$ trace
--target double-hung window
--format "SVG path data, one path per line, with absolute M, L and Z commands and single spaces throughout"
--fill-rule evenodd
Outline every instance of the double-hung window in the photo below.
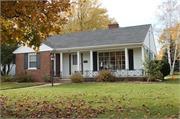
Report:
M 30 70 L 31 69 L 36 69 L 36 54 L 34 52 L 33 54 L 29 54 L 29 58 L 28 62 Z

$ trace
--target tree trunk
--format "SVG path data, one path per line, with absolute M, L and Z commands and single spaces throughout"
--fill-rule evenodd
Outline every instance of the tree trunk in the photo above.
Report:
M 149 74 L 149 78 L 148 78 L 147 82 L 149 82 L 151 77 L 151 74 Z
M 6 75 L 6 65 L 4 65 L 2 71 L 2 76 Z
M 170 33 L 168 33 L 167 48 L 168 57 L 168 61 L 170 66 L 170 70 L 172 66 L 171 65 L 171 58 L 170 54 L 171 56 L 170 51 Z
M 8 64 L 8 67 L 6 75 L 7 74 L 8 76 L 11 69 L 10 68 L 10 64 Z

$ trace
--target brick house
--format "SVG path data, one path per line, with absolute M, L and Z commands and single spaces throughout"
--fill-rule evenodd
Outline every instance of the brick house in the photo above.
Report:
M 137 26 L 125 27 L 119 28 L 119 24 L 110 24 L 109 29 L 92 31 L 85 32 L 71 33 L 61 35 L 51 35 L 47 40 L 43 42 L 38 53 L 35 53 L 33 49 L 26 46 L 24 47 L 22 46 L 13 52 L 16 56 L 16 75 L 22 71 L 27 71 L 28 74 L 32 74 L 34 77 L 40 81 L 42 81 L 41 76 L 50 76 L 51 68 L 51 61 L 50 56 L 52 53 L 56 56 L 53 62 L 54 66 L 54 76 L 59 77 L 69 77 L 73 73 L 77 71 L 81 71 L 84 77 L 92 77 L 96 76 L 99 70 L 103 70 L 111 69 L 117 77 L 126 76 L 142 76 L 143 72 L 141 62 L 144 58 L 144 54 L 149 51 L 151 52 L 150 54 L 151 58 L 155 58 L 157 54 L 155 43 L 152 30 L 152 26 L 150 24 Z

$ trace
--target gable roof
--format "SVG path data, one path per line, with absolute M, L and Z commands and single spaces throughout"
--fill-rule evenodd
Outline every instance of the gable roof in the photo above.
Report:
M 62 34 L 62 36 L 58 35 L 52 35 L 45 41 L 43 41 L 43 43 L 54 49 L 59 48 L 72 48 L 76 47 L 95 46 L 108 45 L 119 44 L 138 43 L 143 43 L 146 36 L 151 25 L 152 24 L 148 24 L 146 25 L 141 25 L 137 26 L 125 27 L 110 29 L 100 30 L 83 32 L 71 33 L 66 34 Z

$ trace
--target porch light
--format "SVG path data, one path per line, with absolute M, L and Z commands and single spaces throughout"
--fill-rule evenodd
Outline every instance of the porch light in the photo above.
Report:
M 51 60 L 54 60 L 55 57 L 53 53 L 50 57 L 51 57 Z
M 50 57 L 51 59 L 51 66 L 52 68 L 51 73 L 52 83 L 52 87 L 53 85 L 53 72 L 54 74 L 53 67 L 53 61 L 55 57 L 53 53 Z

